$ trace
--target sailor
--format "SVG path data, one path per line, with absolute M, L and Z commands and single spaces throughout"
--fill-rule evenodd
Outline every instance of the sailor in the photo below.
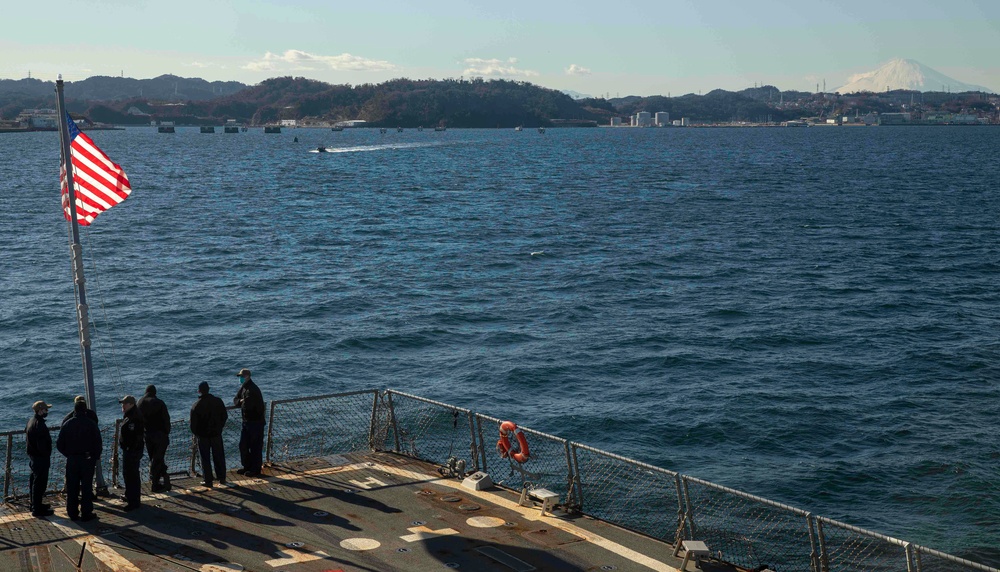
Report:
M 259 476 L 262 468 L 262 451 L 265 420 L 265 407 L 260 388 L 251 380 L 251 373 L 249 369 L 243 368 L 236 374 L 240 378 L 241 385 L 234 399 L 234 404 L 241 407 L 243 421 L 239 448 L 241 457 L 242 469 L 236 471 L 240 474 L 251 477 Z
M 151 384 L 146 387 L 144 395 L 137 401 L 136 406 L 142 415 L 144 422 L 146 451 L 149 457 L 149 464 L 151 488 L 151 492 L 161 492 L 171 489 L 170 480 L 164 458 L 169 444 L 169 434 L 171 427 L 169 412 L 164 402 L 157 397 L 157 391 L 155 385 Z
M 36 401 L 32 406 L 34 414 L 27 423 L 25 431 L 26 439 L 26 451 L 29 458 L 30 475 L 29 480 L 30 504 L 31 514 L 36 517 L 45 517 L 53 514 L 50 505 L 43 502 L 43 498 L 47 488 L 52 447 L 52 439 L 48 428 L 45 423 L 45 419 L 51 406 L 43 401 Z
M 93 511 L 93 482 L 96 463 L 102 451 L 101 433 L 96 423 L 86 413 L 87 408 L 85 402 L 75 402 L 73 416 L 62 425 L 56 443 L 57 449 L 66 457 L 65 480 L 67 499 L 66 509 L 70 520 L 92 521 L 96 516 Z
M 123 417 L 119 432 L 119 444 L 122 450 L 123 458 L 123 472 L 126 504 L 124 508 L 126 512 L 134 510 L 140 507 L 141 486 L 140 475 L 140 462 L 143 454 L 144 436 L 144 420 L 141 412 L 136 406 L 136 399 L 130 395 L 126 395 L 119 402 L 122 406 Z
M 207 487 L 213 487 L 213 464 L 218 482 L 223 485 L 227 484 L 226 479 L 225 453 L 222 438 L 222 432 L 228 419 L 228 413 L 225 405 L 221 399 L 211 394 L 208 382 L 201 382 L 198 387 L 199 397 L 191 408 L 190 421 L 191 431 L 197 438 L 204 480 L 201 484 Z
M 92 409 L 86 406 L 86 401 L 85 397 L 81 395 L 77 395 L 74 399 L 74 407 L 63 419 L 60 426 L 63 425 L 75 415 L 77 404 L 83 404 L 84 414 L 96 424 L 99 426 L 99 420 L 96 412 Z M 110 496 L 109 492 L 104 480 L 103 475 L 95 471 L 95 475 L 97 479 L 96 495 L 100 496 Z M 101 466 L 99 457 L 95 462 L 95 467 Z
M 81 403 L 84 405 L 85 415 L 99 425 L 99 421 L 96 412 L 86 406 L 86 401 L 85 396 L 79 395 L 74 398 L 74 407 L 63 419 L 60 426 L 64 425 L 69 420 L 75 415 L 77 403 Z

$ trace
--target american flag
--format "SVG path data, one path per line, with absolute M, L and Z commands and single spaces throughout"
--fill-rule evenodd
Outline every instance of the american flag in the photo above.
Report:
M 87 227 L 99 214 L 125 200 L 132 191 L 127 176 L 120 166 L 109 159 L 86 134 L 82 133 L 67 112 L 65 119 L 68 124 L 69 136 L 71 140 L 70 149 L 76 200 L 77 223 Z M 68 198 L 65 163 L 61 167 L 61 183 L 62 203 L 66 219 L 70 220 L 70 206 Z

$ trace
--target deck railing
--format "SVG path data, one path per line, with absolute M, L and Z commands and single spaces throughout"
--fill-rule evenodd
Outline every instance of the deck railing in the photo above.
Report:
M 748 569 L 807 570 L 811 572 L 871 572 L 894 571 L 919 572 L 1000 572 L 997 569 L 810 513 L 797 508 L 579 444 L 523 426 L 532 455 L 524 464 L 502 458 L 495 452 L 500 419 L 436 401 L 395 391 L 371 390 L 271 401 L 265 444 L 265 461 L 269 464 L 362 451 L 388 451 L 445 466 L 461 461 L 466 472 L 485 471 L 497 485 L 516 491 L 526 488 L 545 488 L 559 494 L 563 506 L 676 546 L 683 540 L 705 541 L 717 559 Z M 28 490 L 28 460 L 25 451 L 24 430 L 0 433 L 7 450 L 2 481 L 5 503 L 26 497 Z M 198 475 L 201 462 L 186 419 L 173 421 L 166 462 L 172 474 Z M 104 450 L 101 469 L 113 484 L 120 484 L 116 423 L 102 428 Z M 237 463 L 241 418 L 233 406 L 223 434 L 229 466 Z M 63 488 L 57 452 L 50 475 L 49 493 L 57 493 Z M 142 462 L 142 479 L 148 481 L 148 462 Z

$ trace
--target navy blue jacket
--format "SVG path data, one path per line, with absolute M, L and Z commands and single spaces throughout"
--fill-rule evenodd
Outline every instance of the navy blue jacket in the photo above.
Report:
M 124 415 L 119 431 L 119 444 L 123 451 L 142 451 L 144 444 L 144 420 L 141 412 L 137 406 L 132 406 Z
M 26 439 L 26 451 L 29 456 L 34 457 L 50 457 L 52 449 L 52 439 L 44 418 L 36 413 L 28 422 L 25 429 Z
M 265 406 L 261 391 L 257 385 L 251 379 L 247 379 L 241 386 L 234 399 L 234 405 L 240 406 L 242 411 L 243 421 L 256 422 L 265 422 Z
M 86 415 L 85 411 L 76 411 L 72 417 L 63 424 L 58 436 L 56 444 L 57 449 L 66 457 L 80 455 L 96 459 L 102 452 L 102 442 L 100 430 L 95 422 Z
M 169 413 L 165 403 L 154 394 L 146 393 L 137 401 L 136 406 L 142 414 L 145 425 L 145 430 L 146 434 L 161 431 L 165 433 L 169 433 L 171 426 Z
M 225 405 L 220 398 L 209 393 L 200 396 L 191 408 L 190 421 L 191 431 L 196 437 L 207 438 L 220 436 L 228 418 L 228 412 Z

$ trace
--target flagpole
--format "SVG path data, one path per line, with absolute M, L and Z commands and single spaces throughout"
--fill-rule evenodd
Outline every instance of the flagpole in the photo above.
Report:
M 71 157 L 71 148 L 63 90 L 63 81 L 60 73 L 56 83 L 58 121 L 61 144 L 61 156 L 67 184 L 67 200 L 69 204 L 70 245 L 73 273 L 77 302 L 77 317 L 85 386 L 85 397 L 90 408 L 96 413 L 96 396 L 94 384 L 88 307 L 85 286 L 84 269 L 77 217 L 76 198 Z M 108 489 L 101 469 L 96 474 L 98 489 Z

